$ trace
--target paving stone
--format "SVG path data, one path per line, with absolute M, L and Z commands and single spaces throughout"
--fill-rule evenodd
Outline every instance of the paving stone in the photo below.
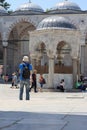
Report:
M 42 92 L 44 93 L 38 92 L 37 94 L 33 92 L 30 93 L 30 100 L 28 101 L 25 100 L 25 89 L 24 92 L 24 97 L 23 101 L 21 101 L 18 99 L 19 95 L 19 89 L 12 89 L 10 88 L 11 84 L 0 84 L 0 130 L 43 130 L 86 130 L 87 128 L 87 92 L 78 92 L 80 93 L 74 92 L 63 92 L 65 93 L 57 92 Z

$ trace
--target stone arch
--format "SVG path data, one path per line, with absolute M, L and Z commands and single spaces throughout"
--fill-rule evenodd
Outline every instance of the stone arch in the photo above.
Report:
M 47 53 L 46 51 L 46 47 L 45 43 L 41 41 L 42 42 L 37 43 L 37 44 L 34 49 L 35 53 L 36 51 L 37 57 L 37 58 L 41 59 L 43 56 L 43 55 Z
M 20 42 L 21 44 L 25 44 L 22 42 L 26 42 L 27 43 L 28 42 L 29 44 L 29 36 L 28 31 L 31 30 L 35 30 L 36 28 L 33 24 L 33 23 L 30 19 L 24 18 L 22 18 L 17 20 L 12 24 L 11 24 L 7 32 L 8 37 L 7 35 L 8 39 L 7 37 L 9 43 L 13 43 L 11 44 Z M 28 46 L 27 48 L 29 48 Z
M 7 33 L 6 31 L 6 36 L 8 41 L 8 45 L 7 50 L 8 48 L 8 54 L 7 52 L 9 66 L 8 71 L 12 73 L 14 71 L 17 69 L 18 69 L 18 65 L 21 61 L 23 56 L 26 55 L 30 56 L 29 55 L 29 39 L 28 30 L 35 30 L 36 27 L 35 26 L 31 20 L 30 22 L 30 19 L 21 18 L 19 19 L 18 19 L 12 23 L 9 27 Z
M 65 41 L 61 41 L 57 44 L 56 51 L 56 56 L 54 61 L 55 65 L 55 72 L 62 73 L 71 73 L 72 71 L 72 63 L 71 50 L 72 50 L 70 44 Z M 70 71 L 65 71 L 68 69 Z
M 16 25 L 22 22 L 27 22 L 34 26 L 36 29 L 36 25 L 37 26 L 35 22 L 28 18 L 20 18 L 18 19 L 11 24 L 8 29 L 6 33 L 6 38 L 8 39 L 11 31 Z
M 38 74 L 39 73 L 47 73 L 48 71 L 48 58 L 47 54 L 46 45 L 45 43 L 41 41 L 42 42 L 37 43 L 34 47 L 34 48 L 35 56 L 36 54 L 34 61 L 35 59 L 34 65 L 35 63 L 34 67 L 35 65 L 35 69 L 37 69 Z
M 63 60 L 66 54 L 68 54 L 68 56 L 69 56 L 71 52 L 71 48 L 69 44 L 64 41 L 60 41 L 57 45 L 57 49 L 56 47 L 57 51 L 56 53 L 57 55 L 57 59 L 60 65 L 61 63 L 64 64 Z
M 46 47 L 45 43 L 42 41 L 38 43 L 37 43 L 35 47 L 36 51 L 37 50 L 43 51 Z

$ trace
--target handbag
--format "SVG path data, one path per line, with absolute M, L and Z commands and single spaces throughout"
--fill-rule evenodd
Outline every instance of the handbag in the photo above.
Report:
M 43 84 L 46 84 L 46 81 L 43 77 Z

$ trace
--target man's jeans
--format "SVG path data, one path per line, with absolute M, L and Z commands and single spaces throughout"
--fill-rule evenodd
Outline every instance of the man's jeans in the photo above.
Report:
M 19 99 L 22 100 L 23 100 L 23 97 L 24 87 L 25 85 L 26 91 L 26 100 L 29 100 L 30 98 L 29 90 L 30 88 L 30 83 L 29 79 L 24 79 L 26 80 L 21 80 L 20 83 L 20 90 Z

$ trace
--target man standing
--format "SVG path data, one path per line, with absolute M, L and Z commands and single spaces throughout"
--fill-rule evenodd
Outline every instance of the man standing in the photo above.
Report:
M 30 98 L 29 92 L 30 84 L 30 77 L 32 74 L 32 66 L 29 62 L 29 60 L 28 56 L 24 56 L 22 61 L 23 61 L 19 66 L 20 82 L 20 90 L 19 99 L 22 100 L 23 100 L 23 96 L 24 86 L 26 87 L 26 100 L 29 100 Z

